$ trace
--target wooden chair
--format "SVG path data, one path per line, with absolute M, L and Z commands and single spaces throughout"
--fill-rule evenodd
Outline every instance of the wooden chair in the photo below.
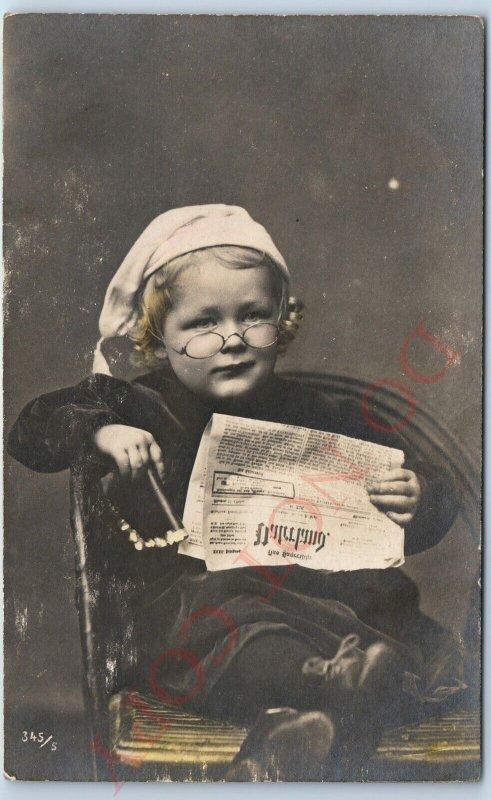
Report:
M 71 471 L 72 526 L 76 556 L 76 599 L 81 631 L 87 723 L 90 731 L 93 779 L 165 779 L 220 780 L 246 734 L 246 729 L 201 717 L 174 707 L 167 707 L 153 698 L 139 696 L 121 684 L 125 663 L 131 655 L 126 644 L 132 625 L 130 610 L 124 603 L 124 589 L 110 569 L 112 555 L 107 544 L 108 517 L 100 483 L 84 471 Z M 476 779 L 480 771 L 479 709 L 444 714 L 432 720 L 387 733 L 364 779 L 383 780 Z M 403 431 L 422 460 L 444 459 L 462 495 L 460 515 L 472 533 L 477 549 L 480 543 L 480 477 L 465 446 L 430 412 L 418 407 Z M 285 374 L 336 398 L 347 398 L 361 405 L 369 384 L 361 380 L 335 375 Z M 380 424 L 397 425 L 407 412 L 407 404 L 396 389 L 385 385 L 377 388 L 371 408 Z M 467 635 L 471 652 L 480 653 L 479 624 L 480 599 L 477 595 L 469 616 Z

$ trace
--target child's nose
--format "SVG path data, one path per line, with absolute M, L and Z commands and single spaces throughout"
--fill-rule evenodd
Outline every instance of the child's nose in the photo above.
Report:
M 222 333 L 225 341 L 222 350 L 222 352 L 234 351 L 243 349 L 247 346 L 237 331 L 232 329 L 231 331 Z

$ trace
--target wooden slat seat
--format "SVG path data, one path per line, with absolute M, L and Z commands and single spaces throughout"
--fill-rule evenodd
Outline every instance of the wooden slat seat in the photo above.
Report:
M 480 721 L 477 712 L 463 711 L 435 717 L 388 732 L 378 749 L 377 760 L 394 761 L 405 760 L 415 762 L 448 763 L 458 761 L 474 761 L 480 758 Z
M 112 750 L 118 762 L 129 767 L 128 777 L 139 780 L 143 776 L 171 780 L 219 780 L 239 749 L 247 733 L 245 728 L 201 716 L 177 707 L 168 706 L 152 698 L 126 692 L 121 692 L 110 699 Z M 373 780 L 447 780 L 478 779 L 480 767 L 480 715 L 476 710 L 459 710 L 425 719 L 419 722 L 387 731 L 363 778 Z
M 174 706 L 168 706 L 152 698 L 138 696 L 137 700 L 128 701 L 129 693 L 122 692 L 111 698 L 110 704 L 111 718 L 111 736 L 114 751 L 122 762 L 131 763 L 136 760 L 166 764 L 193 765 L 204 762 L 223 765 L 229 764 L 239 749 L 247 733 L 246 729 L 214 719 L 209 719 Z

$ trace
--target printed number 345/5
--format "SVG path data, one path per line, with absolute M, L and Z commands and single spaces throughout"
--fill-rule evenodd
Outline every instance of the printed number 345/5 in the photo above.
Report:
M 37 743 L 41 749 L 50 744 L 50 751 L 56 751 L 57 747 L 57 742 L 53 740 L 52 734 L 48 736 L 48 735 L 43 732 L 39 732 L 27 731 L 24 730 L 22 733 L 22 742 L 26 743 L 29 742 Z

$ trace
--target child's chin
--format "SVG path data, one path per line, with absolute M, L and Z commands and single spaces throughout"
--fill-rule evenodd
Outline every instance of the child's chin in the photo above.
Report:
M 237 377 L 222 379 L 212 382 L 209 387 L 210 396 L 216 399 L 239 399 L 253 393 L 263 381 L 254 376 L 237 376 Z

